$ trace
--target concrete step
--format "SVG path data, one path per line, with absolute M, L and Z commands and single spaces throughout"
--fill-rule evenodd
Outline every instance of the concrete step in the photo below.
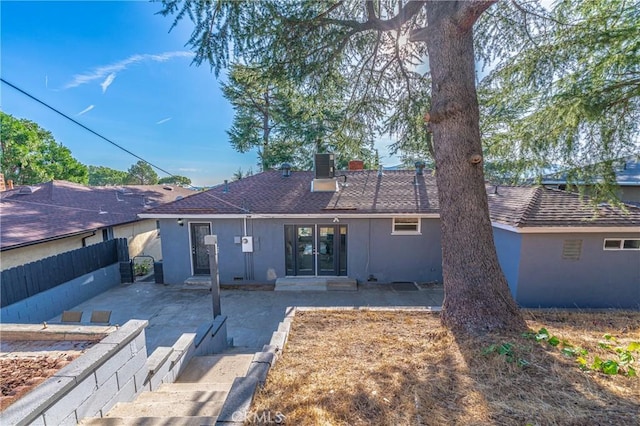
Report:
M 228 392 L 231 387 L 231 383 L 169 383 L 167 384 L 161 384 L 155 392 L 187 392 L 185 393 L 194 392 Z
M 102 418 L 86 418 L 81 424 L 88 425 L 214 425 L 235 378 L 245 376 L 255 354 L 230 351 L 229 353 L 201 356 L 192 358 L 174 383 L 165 383 L 153 392 L 142 392 L 135 401 L 117 404 Z
M 274 291 L 332 291 L 336 290 L 349 291 L 357 291 L 357 280 L 347 277 L 339 277 L 330 276 L 326 277 L 289 277 L 277 278 Z
M 219 401 L 207 402 L 182 401 L 179 403 L 172 404 L 168 401 L 159 400 L 148 402 L 140 402 L 136 400 L 135 402 L 121 403 L 116 404 L 109 412 L 106 417 L 132 418 L 139 417 L 186 417 L 201 416 L 216 417 L 220 413 L 224 400 Z
M 357 280 L 344 277 L 338 278 L 327 278 L 327 291 L 358 291 Z
M 170 404 L 177 403 L 181 403 L 186 401 L 193 402 L 224 402 L 229 391 L 193 390 L 194 389 L 186 390 L 186 388 L 178 389 L 174 389 L 169 385 L 162 391 L 158 390 L 153 392 L 144 392 L 137 397 L 135 401 L 136 403 L 143 402 L 157 402 L 162 401 Z
M 191 276 L 184 281 L 182 289 L 185 290 L 211 290 L 211 276 Z
M 175 383 L 227 383 L 231 384 L 236 377 L 244 377 L 246 374 L 253 358 L 253 354 L 220 354 L 205 356 L 194 357 L 182 372 Z
M 218 417 L 212 416 L 189 416 L 187 417 L 124 417 L 87 418 L 81 421 L 78 425 L 89 426 L 165 426 L 169 425 L 174 426 L 214 426 Z

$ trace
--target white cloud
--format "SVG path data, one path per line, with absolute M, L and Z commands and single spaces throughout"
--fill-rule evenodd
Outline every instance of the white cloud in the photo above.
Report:
M 79 116 L 84 114 L 92 110 L 95 106 L 93 105 L 94 104 L 90 105 L 86 108 L 77 114 Z
M 194 56 L 194 52 L 184 51 L 176 51 L 172 52 L 167 52 L 159 54 L 135 54 L 126 59 L 107 65 L 95 68 L 95 69 L 86 73 L 74 75 L 71 81 L 62 88 L 67 89 L 72 88 L 98 80 L 105 79 L 101 85 L 103 85 L 110 79 L 109 83 L 110 85 L 117 73 L 124 70 L 131 65 L 145 61 L 160 62 L 165 62 L 174 58 L 190 58 Z M 103 91 L 107 89 L 103 86 Z M 113 78 L 109 79 L 112 74 Z
M 157 124 L 162 124 L 172 119 L 172 117 L 168 117 L 158 121 L 158 122 L 155 123 Z
M 116 73 L 110 73 L 101 84 L 100 84 L 102 88 L 102 92 L 105 93 L 107 89 L 113 82 L 116 76 Z

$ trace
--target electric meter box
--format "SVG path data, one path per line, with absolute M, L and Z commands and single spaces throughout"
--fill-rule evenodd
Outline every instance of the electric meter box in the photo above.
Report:
M 253 237 L 251 236 L 244 236 L 243 235 L 241 244 L 242 246 L 242 252 L 253 252 Z

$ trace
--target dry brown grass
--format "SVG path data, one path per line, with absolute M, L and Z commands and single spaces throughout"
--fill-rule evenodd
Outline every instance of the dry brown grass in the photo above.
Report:
M 455 335 L 441 326 L 438 315 L 420 312 L 344 311 L 303 311 L 296 314 L 284 354 L 270 373 L 266 385 L 257 395 L 253 405 L 254 420 L 266 419 L 265 413 L 284 413 L 288 425 L 494 425 L 595 425 L 600 424 L 637 425 L 640 411 L 640 379 L 581 371 L 574 360 L 563 356 L 558 349 L 514 333 L 481 338 Z M 588 357 L 614 358 L 597 344 L 605 333 L 616 336 L 621 346 L 640 339 L 640 312 L 613 312 L 597 313 L 528 311 L 524 313 L 531 329 L 538 330 L 544 326 L 553 334 L 589 351 Z M 487 355 L 482 352 L 492 344 L 500 344 L 512 342 L 516 356 L 530 362 L 525 368 L 505 361 L 504 356 L 494 353 Z

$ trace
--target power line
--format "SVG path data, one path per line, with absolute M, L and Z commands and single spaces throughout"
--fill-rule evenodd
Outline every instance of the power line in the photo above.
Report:
M 162 172 L 170 176 L 175 178 L 176 176 L 162 168 L 148 161 L 136 154 L 97 132 L 93 130 L 64 113 L 6 80 L 0 76 L 0 81 L 33 100 L 58 114 L 84 129 L 94 135 L 100 138 L 121 150 L 127 153 Z M 214 199 L 245 212 L 249 214 L 249 210 L 207 192 L 205 192 L 206 195 Z M 190 183 L 188 186 L 194 189 L 199 189 Z
M 89 132 L 111 144 L 115 146 L 121 150 L 146 163 L 171 177 L 176 177 L 171 173 L 156 165 L 148 161 L 136 154 L 104 136 L 93 130 L 69 116 L 43 101 L 39 99 L 20 88 L 0 77 L 0 81 L 42 105 L 67 119 Z

